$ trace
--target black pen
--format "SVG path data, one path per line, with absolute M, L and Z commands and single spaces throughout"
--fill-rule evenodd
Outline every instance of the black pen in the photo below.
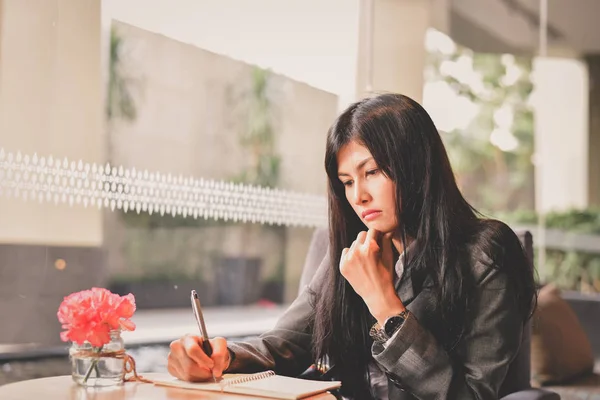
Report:
M 208 357 L 211 357 L 213 350 L 211 345 L 209 341 L 209 336 L 208 336 L 203 316 L 199 299 L 197 292 L 193 289 L 191 292 L 191 301 L 194 314 L 202 337 L 202 341 L 201 345 L 204 352 Z M 211 368 L 212 373 L 214 382 L 217 383 L 216 377 L 214 376 L 214 372 Z

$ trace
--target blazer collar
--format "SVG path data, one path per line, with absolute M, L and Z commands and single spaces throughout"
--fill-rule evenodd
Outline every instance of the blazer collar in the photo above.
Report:
M 395 288 L 402 302 L 405 306 L 412 301 L 415 296 L 413 288 L 412 279 L 410 279 L 410 260 L 414 254 L 414 250 L 416 249 L 416 241 L 412 241 L 399 257 L 395 265 L 395 270 L 400 279 L 396 279 Z
M 396 291 L 402 303 L 406 306 L 414 299 L 415 295 L 412 280 L 409 274 L 405 272 L 399 281 L 396 286 Z
M 405 251 L 407 256 L 406 260 L 406 264 L 404 264 L 404 252 L 400 256 L 395 266 L 396 271 L 401 270 L 402 274 L 395 284 L 396 291 L 403 304 L 406 306 L 412 302 L 419 293 L 415 293 L 415 289 L 413 285 L 413 281 L 411 278 L 411 274 L 410 261 L 413 256 L 416 249 L 415 241 L 413 241 Z M 423 288 L 434 285 L 431 276 L 427 276 L 423 283 Z

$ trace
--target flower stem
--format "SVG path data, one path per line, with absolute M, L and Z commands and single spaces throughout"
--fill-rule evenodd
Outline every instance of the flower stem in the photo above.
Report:
M 100 378 L 100 373 L 98 367 L 98 363 L 100 359 L 101 358 L 97 357 L 92 359 L 90 367 L 89 367 L 83 380 L 84 385 L 86 383 L 90 377 L 92 371 L 93 369 L 96 373 L 96 378 Z M 99 354 L 101 351 L 103 346 L 96 349 L 94 350 Z
M 83 380 L 83 383 L 87 383 L 87 382 L 90 377 L 92 370 L 95 370 L 96 372 L 96 377 L 99 377 L 99 372 L 97 366 L 98 360 L 100 359 L 94 358 L 91 363 L 90 367 L 89 367 Z

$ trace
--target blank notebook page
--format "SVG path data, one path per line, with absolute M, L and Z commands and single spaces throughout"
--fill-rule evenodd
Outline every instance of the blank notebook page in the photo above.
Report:
M 233 393 L 282 399 L 296 400 L 341 387 L 341 382 L 337 381 L 314 381 L 275 375 L 253 380 L 227 385 L 211 382 L 190 382 L 182 381 L 165 374 L 157 374 L 151 377 L 155 384 L 160 385 L 177 387 L 189 389 L 212 391 L 223 391 L 227 393 Z M 253 377 L 250 374 L 225 374 L 224 378 L 231 378 Z
M 306 380 L 276 375 L 261 379 L 237 384 L 229 386 L 226 391 L 233 393 L 254 394 L 259 396 L 263 396 L 294 400 L 340 387 L 340 382 L 334 381 L 316 381 Z

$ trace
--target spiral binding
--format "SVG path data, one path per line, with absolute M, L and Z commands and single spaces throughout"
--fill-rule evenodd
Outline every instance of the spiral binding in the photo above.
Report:
M 221 383 L 224 388 L 234 385 L 264 379 L 276 375 L 274 371 L 267 371 L 264 372 L 246 375 L 238 377 L 235 377 L 224 379 Z

